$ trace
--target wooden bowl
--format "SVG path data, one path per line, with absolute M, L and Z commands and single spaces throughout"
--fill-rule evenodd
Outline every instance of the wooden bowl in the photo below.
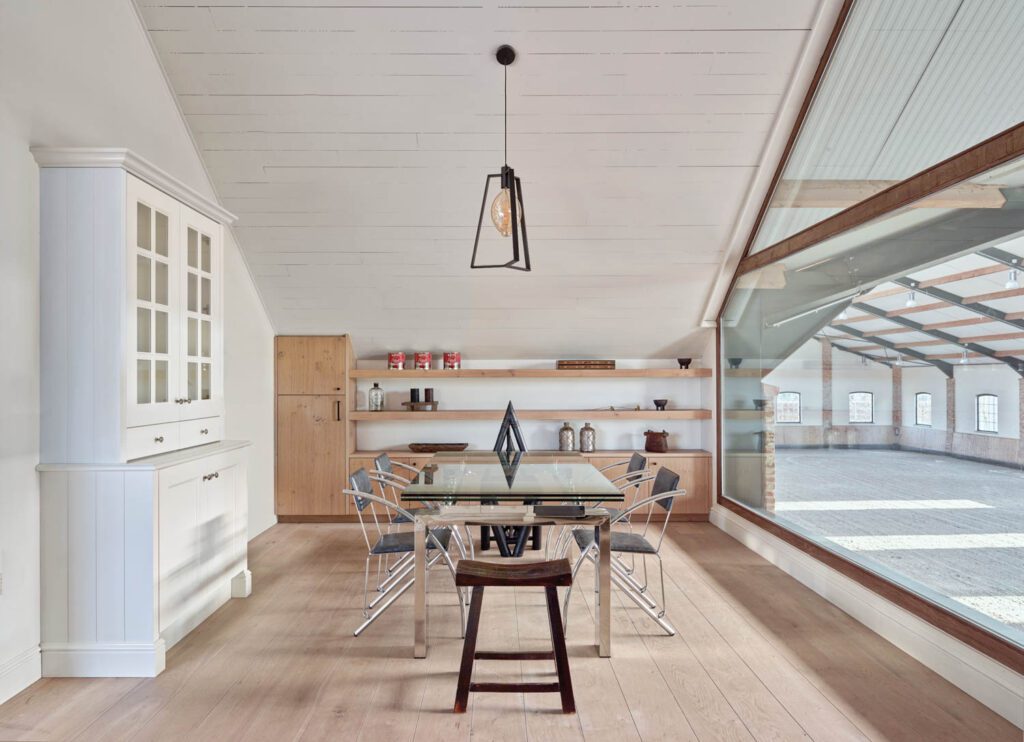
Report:
M 433 453 L 451 451 L 465 451 L 468 447 L 469 443 L 412 443 L 408 446 L 411 451 L 418 453 Z

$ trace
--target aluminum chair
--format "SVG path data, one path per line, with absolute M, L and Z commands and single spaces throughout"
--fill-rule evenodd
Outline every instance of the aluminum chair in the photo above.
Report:
M 370 474 L 361 468 L 349 478 L 354 489 L 362 492 L 373 493 L 375 485 L 380 496 L 389 501 L 395 506 L 401 508 L 399 493 L 393 485 L 393 481 L 385 478 L 377 472 Z M 376 588 L 378 592 L 384 593 L 394 580 L 398 578 L 404 567 L 412 562 L 413 553 L 393 554 L 389 552 L 377 554 L 377 567 Z M 380 527 L 389 534 L 401 530 L 402 525 L 410 524 L 414 521 L 404 515 L 395 511 L 388 511 Z M 425 511 L 435 512 L 432 508 L 402 508 L 413 517 Z M 398 556 L 397 561 L 392 562 L 392 556 Z M 460 556 L 466 557 L 463 551 Z
M 403 595 L 415 583 L 415 535 L 413 531 L 391 531 L 393 516 L 400 515 L 412 522 L 414 516 L 408 511 L 386 498 L 373 493 L 372 480 L 363 468 L 350 475 L 350 488 L 343 492 L 352 498 L 367 548 L 367 554 L 364 567 L 364 588 L 363 615 L 366 620 L 353 632 L 357 637 Z M 451 533 L 449 528 L 427 529 L 427 570 L 442 559 L 455 582 L 455 565 L 448 551 Z M 379 559 L 385 555 L 402 555 L 395 569 L 378 588 L 379 596 L 369 600 L 369 584 L 370 562 L 375 557 Z M 455 588 L 460 610 L 460 630 L 464 636 L 465 626 L 465 600 L 461 589 Z
M 630 458 L 607 465 L 597 470 L 604 473 L 619 467 L 626 466 L 626 471 L 622 474 L 612 478 L 611 482 L 617 486 L 626 498 L 623 508 L 606 507 L 613 521 L 636 497 L 642 485 L 655 479 L 647 467 L 647 458 L 638 452 L 633 452 Z M 556 538 L 548 541 L 551 548 L 546 553 L 548 559 L 564 554 L 570 542 L 571 534 L 576 527 L 561 526 Z M 627 518 L 625 522 L 627 529 L 632 529 Z M 600 506 L 604 503 L 595 503 L 595 506 Z M 630 573 L 634 569 L 631 564 Z
M 389 491 L 390 497 L 396 505 L 401 505 L 400 493 L 419 475 L 420 471 L 415 468 L 405 464 L 391 460 L 387 453 L 383 453 L 374 458 L 375 474 L 370 477 L 379 484 L 382 495 L 386 496 Z M 466 558 L 468 545 L 469 558 L 474 558 L 474 548 L 472 538 L 464 538 L 457 526 L 452 526 L 452 535 L 460 552 L 461 558 Z M 439 511 L 439 504 L 421 501 L 422 508 L 405 508 L 408 512 L 414 515 Z M 394 466 L 401 467 L 404 473 L 412 474 L 412 478 L 407 478 L 395 473 Z M 392 522 L 398 524 L 409 522 L 404 516 L 396 515 Z
M 680 476 L 663 466 L 654 479 L 651 496 L 639 500 L 621 511 L 612 520 L 612 525 L 629 520 L 633 513 L 646 509 L 647 513 L 640 532 L 615 530 L 610 530 L 610 549 L 614 557 L 623 554 L 640 555 L 643 563 L 643 582 L 638 581 L 619 559 L 611 559 L 611 581 L 618 587 L 643 611 L 669 635 L 675 635 L 675 629 L 665 617 L 666 609 L 666 599 L 663 564 L 660 551 L 670 518 L 675 498 L 684 496 L 686 491 L 678 488 Z M 574 580 L 584 561 L 589 560 L 595 567 L 595 583 L 597 578 L 598 548 L 592 528 L 581 528 L 571 532 L 580 552 L 573 566 Z M 647 556 L 657 558 L 661 588 L 661 601 L 660 606 L 648 594 Z M 652 543 L 648 537 L 657 507 L 662 511 L 664 518 L 656 542 Z M 567 628 L 569 602 L 572 590 L 572 586 L 567 590 L 564 602 L 563 620 Z

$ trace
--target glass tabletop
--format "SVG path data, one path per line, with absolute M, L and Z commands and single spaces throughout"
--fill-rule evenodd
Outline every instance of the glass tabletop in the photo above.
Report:
M 488 500 L 521 502 L 525 500 L 595 502 L 621 502 L 624 498 L 622 492 L 591 464 L 580 456 L 525 453 L 515 456 L 485 452 L 474 452 L 455 455 L 435 456 L 433 463 L 425 467 L 413 482 L 402 491 L 402 501 L 443 501 L 456 502 Z

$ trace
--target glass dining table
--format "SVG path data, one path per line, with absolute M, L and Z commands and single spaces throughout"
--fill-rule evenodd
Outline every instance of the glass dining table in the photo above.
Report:
M 402 492 L 401 498 L 404 504 L 422 503 L 437 504 L 436 510 L 419 512 L 415 517 L 414 656 L 420 658 L 427 656 L 426 553 L 426 533 L 428 529 L 469 524 L 530 527 L 550 525 L 583 526 L 593 527 L 598 548 L 598 589 L 595 643 L 599 657 L 611 656 L 610 613 L 611 570 L 609 512 L 599 504 L 624 501 L 623 493 L 614 484 L 583 457 L 572 453 L 520 453 L 460 452 L 435 454 L 434 458 Z M 536 512 L 535 507 L 553 504 L 580 505 L 578 514 Z

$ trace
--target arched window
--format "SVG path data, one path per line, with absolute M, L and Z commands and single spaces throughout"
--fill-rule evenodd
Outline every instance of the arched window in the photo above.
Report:
M 919 426 L 932 426 L 932 395 L 929 393 L 922 392 L 915 395 L 915 424 Z
M 851 392 L 848 397 L 849 405 L 849 423 L 854 424 L 868 424 L 873 423 L 873 394 L 869 392 Z
M 777 423 L 801 423 L 801 395 L 796 392 L 780 392 L 777 396 L 775 410 L 775 419 Z
M 998 433 L 998 396 L 991 394 L 981 394 L 976 396 L 976 428 L 978 432 Z

